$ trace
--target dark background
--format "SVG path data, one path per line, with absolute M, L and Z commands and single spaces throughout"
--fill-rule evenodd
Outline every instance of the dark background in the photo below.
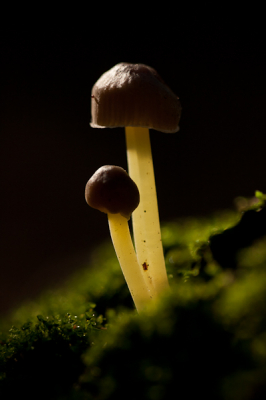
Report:
M 1 16 L 1 43 L 0 172 L 1 176 L 0 219 L 1 238 L 0 245 L 1 288 L 0 295 L 0 313 L 4 313 L 25 299 L 33 298 L 44 288 L 59 285 L 71 272 L 86 264 L 92 248 L 109 235 L 106 216 L 88 207 L 84 199 L 84 186 L 96 169 L 105 164 L 115 164 L 126 168 L 125 138 L 123 129 L 90 129 L 90 92 L 93 85 L 103 72 L 122 61 L 148 64 L 155 68 L 180 99 L 183 108 L 179 133 L 172 135 L 151 131 L 151 136 L 161 222 L 179 217 L 204 215 L 233 206 L 233 199 L 238 196 L 253 196 L 256 189 L 266 192 L 265 166 L 265 32 L 262 10 L 250 7 L 234 10 L 202 1 L 198 6 L 164 2 L 159 9 L 133 3 L 119 3 L 76 9 L 63 9 L 54 16 L 54 10 L 31 10 L 31 18 L 25 9 L 15 19 L 13 13 Z

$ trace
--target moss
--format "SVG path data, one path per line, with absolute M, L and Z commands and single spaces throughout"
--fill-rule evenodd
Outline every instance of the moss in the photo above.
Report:
M 205 399 L 238 400 L 263 399 L 266 393 L 266 266 L 265 196 L 257 193 L 258 201 L 252 204 L 247 200 L 239 212 L 226 212 L 204 219 L 191 218 L 172 222 L 162 228 L 165 257 L 172 291 L 139 316 L 136 312 L 111 245 L 105 243 L 91 255 L 90 267 L 78 272 L 61 290 L 45 292 L 39 300 L 22 306 L 6 320 L 1 322 L 0 363 L 0 394 L 8 398 L 25 395 L 29 398 L 70 399 L 112 399 L 122 397 L 129 399 L 161 400 L 173 395 L 190 398 L 204 396 Z

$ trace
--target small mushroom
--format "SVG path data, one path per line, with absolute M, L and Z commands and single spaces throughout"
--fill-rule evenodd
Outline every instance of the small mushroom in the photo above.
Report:
M 178 98 L 163 81 L 155 70 L 147 65 L 139 64 L 120 63 L 102 75 L 92 88 L 92 98 L 91 107 L 92 119 L 91 126 L 96 128 L 113 127 L 125 127 L 126 133 L 127 154 L 129 173 L 138 186 L 141 200 L 139 207 L 133 212 L 133 227 L 135 244 L 138 260 L 141 267 L 145 281 L 153 295 L 157 295 L 168 286 L 162 244 L 154 172 L 149 133 L 149 128 L 168 133 L 178 132 L 181 109 L 180 103 Z
M 123 168 L 117 166 L 107 165 L 98 169 L 86 184 L 85 195 L 86 202 L 93 208 L 100 210 L 108 215 L 109 228 L 114 247 L 123 273 L 134 302 L 138 311 L 143 310 L 152 297 L 145 283 L 136 255 L 132 242 L 128 225 L 128 221 L 133 211 L 138 207 L 139 201 L 139 192 L 136 185 Z

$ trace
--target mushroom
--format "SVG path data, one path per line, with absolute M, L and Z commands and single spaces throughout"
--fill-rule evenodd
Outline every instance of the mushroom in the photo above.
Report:
M 137 186 L 122 167 L 107 165 L 98 169 L 86 184 L 85 195 L 86 202 L 93 208 L 100 210 L 108 215 L 109 228 L 114 247 L 123 273 L 134 302 L 138 311 L 142 311 L 152 298 L 146 285 L 138 262 L 131 238 L 128 225 L 128 221 L 132 213 L 137 207 L 139 203 L 139 192 Z
M 140 192 L 140 205 L 134 212 L 132 217 L 135 246 L 138 260 L 142 270 L 144 278 L 153 296 L 157 295 L 163 290 L 169 287 L 166 271 L 162 244 L 154 173 L 149 133 L 149 128 L 168 133 L 178 132 L 179 128 L 179 122 L 181 110 L 179 99 L 163 81 L 155 70 L 148 66 L 141 64 L 120 63 L 102 75 L 92 88 L 92 98 L 91 107 L 92 119 L 91 126 L 96 128 L 115 127 L 125 127 L 126 133 L 127 156 L 129 173 L 131 177 L 136 183 Z

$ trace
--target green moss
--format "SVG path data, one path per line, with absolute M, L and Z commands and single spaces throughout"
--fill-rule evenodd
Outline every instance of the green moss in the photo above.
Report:
M 89 267 L 81 270 L 61 289 L 44 293 L 38 301 L 25 304 L 1 323 L 0 362 L 0 394 L 9 398 L 26 394 L 27 398 L 71 399 L 116 399 L 120 397 L 129 399 L 158 400 L 174 396 L 182 398 L 203 397 L 207 399 L 246 400 L 266 398 L 266 249 L 265 196 L 257 192 L 257 204 L 241 198 L 241 210 L 237 212 L 227 212 L 204 219 L 191 218 L 175 221 L 162 227 L 162 233 L 167 269 L 172 290 L 140 315 L 136 313 L 121 271 L 110 243 L 104 244 L 92 254 Z

